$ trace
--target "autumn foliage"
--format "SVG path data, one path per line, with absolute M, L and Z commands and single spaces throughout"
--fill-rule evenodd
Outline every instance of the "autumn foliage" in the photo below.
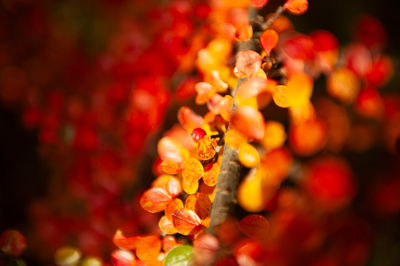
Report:
M 73 74 L 62 68 L 41 69 L 42 81 L 25 78 L 38 72 L 39 58 L 30 58 L 31 67 L 5 67 L 2 71 L 1 100 L 20 109 L 24 126 L 38 130 L 42 155 L 59 171 L 59 179 L 52 185 L 55 192 L 66 190 L 65 196 L 49 195 L 48 199 L 32 203 L 33 243 L 42 244 L 32 250 L 54 255 L 56 265 L 113 265 L 117 266 L 150 265 L 293 265 L 301 261 L 306 265 L 365 265 L 369 259 L 374 243 L 373 222 L 390 218 L 400 212 L 399 144 L 400 140 L 400 97 L 398 93 L 389 93 L 384 89 L 395 73 L 393 59 L 385 53 L 388 37 L 382 23 L 367 15 L 358 19 L 354 41 L 344 47 L 331 32 L 319 29 L 307 34 L 295 31 L 289 16 L 304 14 L 312 3 L 306 0 L 286 0 L 274 13 L 266 14 L 264 10 L 272 0 L 230 1 L 214 0 L 208 2 L 176 0 L 153 8 L 139 2 L 130 4 L 146 15 L 146 21 L 129 21 L 127 11 L 107 2 L 126 19 L 117 26 L 112 41 L 92 65 L 83 63 L 74 45 L 51 35 L 47 42 L 62 43 L 74 57 L 67 60 Z M 237 155 L 235 160 L 225 163 L 239 165 L 241 178 L 234 191 L 222 191 L 235 196 L 225 208 L 233 210 L 224 222 L 213 227 L 211 213 L 216 204 L 216 188 L 229 180 L 229 167 L 221 171 L 226 150 Z M 7 230 L 0 236 L 0 249 L 6 256 L 20 256 L 26 245 L 26 239 L 16 230 Z M 365 173 L 357 159 L 378 149 L 393 161 L 386 169 Z M 60 75 L 69 76 L 64 87 L 76 89 L 45 89 L 53 84 L 50 79 Z M 368 206 L 368 217 L 354 207 L 357 201 Z M 147 31 L 140 28 L 140 23 L 156 20 Z M 172 109 L 175 124 L 167 124 Z M 43 56 L 54 58 L 43 49 Z M 83 206 L 79 213 L 74 207 Z

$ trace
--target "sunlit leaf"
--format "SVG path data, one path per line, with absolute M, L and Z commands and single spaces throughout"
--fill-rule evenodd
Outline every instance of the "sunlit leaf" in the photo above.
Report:
M 183 106 L 178 111 L 178 119 L 180 123 L 187 131 L 188 132 L 192 132 L 194 128 L 197 128 L 202 126 L 204 122 L 202 117 L 198 115 L 191 109 L 189 107 Z
M 153 187 L 145 192 L 140 199 L 140 204 L 142 208 L 149 212 L 154 213 L 164 210 L 167 205 L 172 198 L 164 189 L 156 187 Z
M 122 249 L 129 250 L 134 250 L 141 236 L 132 236 L 128 237 L 124 236 L 121 230 L 117 230 L 113 237 L 113 243 L 118 247 Z
M 179 233 L 183 235 L 188 235 L 192 233 L 201 223 L 200 219 L 196 213 L 190 210 L 180 209 L 174 212 L 172 216 L 173 216 L 173 222 L 174 226 Z
M 275 48 L 278 42 L 279 38 L 279 37 L 276 31 L 271 29 L 268 29 L 261 34 L 260 39 L 260 43 L 263 48 L 267 53 L 267 55 Z
M 298 15 L 302 14 L 307 11 L 308 7 L 308 0 L 287 0 L 285 4 L 284 3 L 284 8 L 293 14 Z
M 181 168 L 179 164 L 174 161 L 168 160 L 167 161 L 163 161 L 161 164 L 161 167 L 164 173 L 173 175 L 179 173 L 181 170 Z
M 264 135 L 264 119 L 261 113 L 257 110 L 253 108 L 248 106 L 244 106 L 235 111 L 233 115 L 231 121 L 233 128 L 241 133 L 245 136 L 251 139 L 260 140 Z
M 263 146 L 264 147 L 268 149 L 273 149 L 282 146 L 286 139 L 286 135 L 284 127 L 281 123 L 274 121 L 269 121 L 265 123 L 265 133 L 263 138 L 261 142 Z
M 145 261 L 147 260 L 151 260 L 159 255 L 161 248 L 161 241 L 159 237 L 154 235 L 150 235 L 148 236 L 144 236 L 140 238 L 137 244 L 136 250 L 136 254 L 138 258 Z
M 165 236 L 162 241 L 162 247 L 164 251 L 164 252 L 168 252 L 175 247 L 180 245 L 181 244 L 177 242 L 174 236 Z
M 121 249 L 117 250 L 114 250 L 111 255 L 111 260 L 114 266 L 135 266 L 136 264 L 136 260 L 135 255 L 131 252 L 126 250 L 122 250 Z
M 184 207 L 184 205 L 181 199 L 177 198 L 171 200 L 168 204 L 165 209 L 165 215 L 171 222 L 173 219 L 173 214 L 176 210 L 183 209 Z
M 166 234 L 173 234 L 177 233 L 177 231 L 174 226 L 171 220 L 169 220 L 166 216 L 162 216 L 160 219 L 158 224 L 161 231 Z
M 238 155 L 239 160 L 241 164 L 245 166 L 245 167 L 252 168 L 258 165 L 260 161 L 260 157 L 258 152 L 256 148 L 254 146 L 247 143 L 243 143 L 239 148 Z
M 257 52 L 250 50 L 244 50 L 246 51 L 241 51 L 237 54 L 236 59 L 236 66 L 234 71 L 236 76 L 240 78 L 245 77 L 250 77 L 253 75 L 260 69 L 261 65 L 261 57 Z

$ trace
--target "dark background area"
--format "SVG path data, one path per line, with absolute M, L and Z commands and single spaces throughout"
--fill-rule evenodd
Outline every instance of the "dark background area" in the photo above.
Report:
M 38 136 L 36 131 L 24 129 L 20 121 L 20 114 L 15 110 L 0 105 L 0 232 L 9 227 L 24 228 L 29 224 L 27 209 L 28 204 L 35 198 L 45 195 L 50 172 L 46 164 L 38 155 Z M 387 52 L 395 61 L 395 74 L 393 80 L 389 85 L 390 89 L 399 91 L 398 73 L 399 67 L 400 28 L 399 2 L 395 0 L 380 1 L 376 0 L 337 0 L 333 1 L 311 0 L 309 4 L 309 10 L 303 15 L 298 17 L 290 16 L 297 30 L 307 33 L 316 29 L 325 29 L 336 35 L 342 45 L 351 41 L 354 35 L 352 29 L 353 23 L 359 14 L 364 13 L 371 15 L 379 19 L 387 29 L 389 39 Z M 386 250 L 384 257 L 396 256 L 396 253 L 400 252 L 400 245 L 398 239 L 399 233 L 395 225 L 383 229 L 382 238 L 378 243 L 379 247 L 375 251 L 378 255 Z M 89 28 L 81 32 L 82 36 L 91 29 Z M 73 2 L 73 0 L 56 1 L 63 2 Z M 390 261 L 400 261 L 398 257 Z M 379 265 L 373 263 L 373 258 L 370 265 Z M 4 4 L 0 2 L 0 10 Z M 274 0 L 268 1 L 273 4 Z

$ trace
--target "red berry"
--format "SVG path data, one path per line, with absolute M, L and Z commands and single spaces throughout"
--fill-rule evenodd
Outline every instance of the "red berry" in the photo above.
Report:
M 192 135 L 193 141 L 197 143 L 199 140 L 204 138 L 206 134 L 205 130 L 204 130 L 201 128 L 195 128 L 192 132 L 191 137 Z

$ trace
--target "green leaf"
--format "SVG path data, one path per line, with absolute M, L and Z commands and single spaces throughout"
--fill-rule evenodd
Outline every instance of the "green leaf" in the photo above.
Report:
M 169 251 L 166 257 L 164 262 L 164 266 L 188 266 L 192 264 L 193 260 L 193 247 L 189 245 L 181 245 L 183 246 L 178 246 Z

